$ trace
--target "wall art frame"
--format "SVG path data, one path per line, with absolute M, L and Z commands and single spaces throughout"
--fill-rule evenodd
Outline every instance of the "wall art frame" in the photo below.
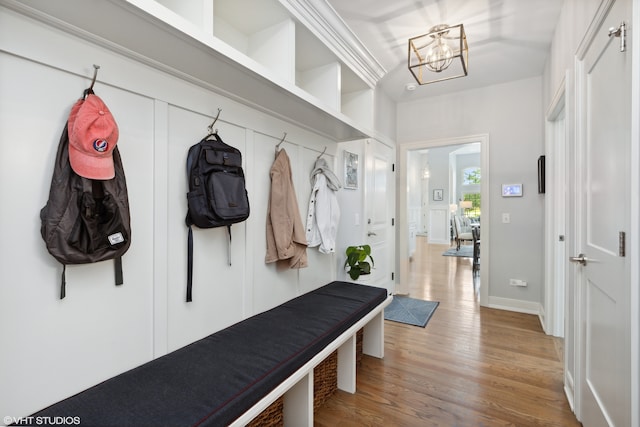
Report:
M 344 189 L 358 189 L 358 154 L 344 151 Z

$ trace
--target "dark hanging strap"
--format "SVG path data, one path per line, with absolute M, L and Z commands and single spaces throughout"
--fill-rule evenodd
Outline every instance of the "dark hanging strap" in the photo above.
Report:
M 118 257 L 114 259 L 115 281 L 115 285 L 119 286 L 123 284 L 122 257 Z M 60 299 L 64 299 L 66 296 L 66 266 L 67 265 L 63 264 L 63 270 L 61 276 L 61 288 Z
M 231 265 L 231 225 L 227 225 L 228 235 L 229 238 L 228 243 L 228 261 L 230 267 Z
M 114 259 L 115 279 L 115 286 L 119 286 L 123 284 L 122 258 L 118 257 Z
M 67 265 L 63 264 L 63 270 L 61 276 L 61 288 L 60 299 L 64 299 L 66 295 L 66 266 Z
M 188 239 L 188 264 L 187 269 L 188 267 L 187 278 L 187 290 L 186 301 L 191 303 L 192 299 L 192 286 L 193 264 L 193 237 L 192 228 L 189 224 Z
M 186 301 L 191 303 L 192 299 L 192 291 L 193 269 L 193 234 L 191 225 L 189 225 L 188 238 L 188 254 L 187 277 L 187 288 Z M 229 224 L 227 227 L 229 240 L 228 241 L 228 262 L 231 267 L 231 227 Z
M 90 180 L 91 184 L 91 190 L 93 198 L 97 200 L 101 200 L 105 198 L 104 190 L 104 186 L 101 180 Z
M 96 202 L 96 206 L 102 207 L 102 202 L 105 197 L 104 185 L 101 180 L 91 180 L 87 179 L 83 181 L 83 186 L 85 191 L 91 191 L 92 196 Z M 119 286 L 124 283 L 123 279 L 122 258 L 117 256 L 114 260 L 115 286 Z

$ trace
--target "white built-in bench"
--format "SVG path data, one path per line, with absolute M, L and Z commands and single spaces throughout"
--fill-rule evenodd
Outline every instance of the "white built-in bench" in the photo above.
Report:
M 352 393 L 356 392 L 356 333 L 363 329 L 362 348 L 364 354 L 382 358 L 384 354 L 384 308 L 393 300 L 385 289 L 336 281 L 229 327 L 166 355 L 119 375 L 34 414 L 31 419 L 55 419 L 59 417 L 77 417 L 81 425 L 119 426 L 244 426 L 282 396 L 284 426 L 313 426 L 314 368 L 335 351 L 337 355 L 337 388 Z

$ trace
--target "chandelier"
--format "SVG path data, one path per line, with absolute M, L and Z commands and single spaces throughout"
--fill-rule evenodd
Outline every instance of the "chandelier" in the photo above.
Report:
M 463 24 L 451 26 L 443 24 L 432 27 L 427 34 L 408 39 L 408 67 L 417 82 L 421 85 L 462 77 L 468 75 L 468 47 Z

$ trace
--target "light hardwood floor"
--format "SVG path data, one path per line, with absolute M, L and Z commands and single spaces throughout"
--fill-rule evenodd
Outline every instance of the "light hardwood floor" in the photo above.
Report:
M 339 390 L 315 415 L 315 426 L 564 426 L 580 426 L 571 411 L 563 392 L 562 371 L 562 342 L 543 333 L 537 316 L 480 307 L 475 291 L 470 259 L 440 256 L 449 246 L 426 244 L 426 238 L 418 237 L 418 246 L 411 269 L 410 297 L 438 301 L 439 305 L 425 329 L 385 320 L 385 356 L 382 360 L 365 356 L 357 374 L 357 392 L 353 395 Z

